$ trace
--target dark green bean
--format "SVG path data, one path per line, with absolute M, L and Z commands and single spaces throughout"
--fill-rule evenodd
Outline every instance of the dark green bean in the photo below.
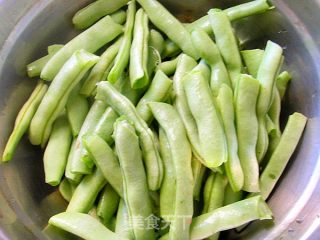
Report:
M 85 31 L 81 33 L 74 38 L 65 45 L 50 59 L 43 69 L 40 76 L 42 79 L 50 81 L 53 80 L 67 60 L 71 57 L 74 52 L 80 49 L 86 50 L 88 52 L 93 53 L 103 46 L 107 43 L 111 41 L 115 38 L 122 33 L 122 26 L 116 23 L 108 16 L 107 16 Z
M 151 204 L 148 191 L 147 179 L 143 165 L 142 157 L 142 153 L 139 146 L 139 140 L 134 128 L 125 118 L 119 118 L 115 124 L 114 137 L 116 150 L 119 160 L 123 176 L 124 196 L 125 203 L 128 208 L 129 220 L 131 222 L 132 230 L 135 239 L 144 239 L 148 240 L 155 239 L 154 230 L 137 224 L 140 216 L 144 220 L 152 214 Z
M 71 129 L 66 116 L 62 115 L 56 120 L 53 126 L 52 132 L 45 150 L 43 158 L 44 166 L 45 178 L 45 182 L 53 186 L 55 186 L 59 184 L 64 173 L 67 162 L 69 152 L 72 141 L 72 134 Z
M 120 115 L 125 115 L 135 126 L 139 135 L 140 142 L 141 146 L 144 156 L 144 160 L 147 174 L 148 184 L 150 190 L 156 190 L 160 188 L 162 180 L 163 174 L 162 164 L 160 156 L 157 147 L 155 143 L 155 137 L 150 129 L 145 122 L 140 116 L 133 104 L 125 97 L 121 94 L 108 82 L 100 82 L 98 85 L 98 89 L 96 97 L 98 99 L 100 99 L 106 102 Z
M 102 17 L 103 17 L 109 14 L 113 13 L 125 5 L 130 1 L 128 0 L 119 0 L 115 1 L 111 0 L 98 0 L 94 2 L 79 10 L 74 16 L 72 20 L 72 21 L 76 28 L 81 29 L 82 29 L 86 28 L 90 26 Z
M 13 130 L 8 140 L 3 153 L 2 159 L 3 163 L 11 160 L 16 149 L 22 137 L 28 129 L 33 117 L 37 110 L 47 90 L 48 86 L 41 81 L 40 80 L 36 87 L 28 99 L 19 112 L 15 122 Z

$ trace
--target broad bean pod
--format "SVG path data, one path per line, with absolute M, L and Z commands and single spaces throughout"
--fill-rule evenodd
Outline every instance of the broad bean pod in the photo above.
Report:
M 119 196 L 111 186 L 112 185 L 106 184 L 100 196 L 100 197 L 97 208 L 97 215 L 101 218 L 103 223 L 109 223 L 113 216 L 117 211 L 119 203 L 120 198 Z

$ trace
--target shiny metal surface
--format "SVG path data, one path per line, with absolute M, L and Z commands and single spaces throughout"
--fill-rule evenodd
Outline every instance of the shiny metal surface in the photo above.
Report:
M 236 239 L 320 239 L 320 163 L 319 159 L 320 147 L 320 97 L 319 93 L 320 79 L 320 31 L 318 25 L 320 21 L 320 2 L 316 0 L 303 1 L 299 0 L 273 0 L 279 12 L 274 11 L 261 15 L 242 20 L 234 24 L 242 42 L 248 47 L 263 47 L 268 38 L 280 44 L 285 48 L 286 66 L 293 74 L 294 80 L 290 86 L 285 108 L 287 114 L 293 111 L 299 111 L 305 114 L 310 118 L 303 138 L 283 177 L 268 202 L 273 210 L 275 219 L 274 224 L 267 222 L 255 222 L 239 234 L 234 232 L 226 234 L 225 238 Z M 72 29 L 71 20 L 72 14 L 90 0 L 0 0 L 0 155 L 10 132 L 17 112 L 30 93 L 36 81 L 25 78 L 25 64 L 45 54 L 47 45 L 54 43 L 64 43 L 77 32 Z M 42 229 L 51 215 L 64 209 L 65 203 L 54 189 L 44 183 L 43 168 L 41 157 L 41 150 L 31 146 L 25 138 L 20 145 L 13 161 L 9 164 L 0 164 L 0 239 L 44 239 L 48 238 L 42 233 Z M 181 18 L 189 21 L 203 15 L 211 6 L 226 7 L 239 1 L 199 0 L 187 0 L 183 1 L 163 0 L 162 2 Z

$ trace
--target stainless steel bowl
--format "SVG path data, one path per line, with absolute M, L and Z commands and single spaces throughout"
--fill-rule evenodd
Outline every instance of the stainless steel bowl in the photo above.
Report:
M 274 5 L 279 10 L 242 20 L 234 24 L 242 42 L 248 47 L 263 47 L 268 38 L 283 46 L 286 59 L 286 66 L 293 74 L 294 80 L 290 86 L 285 108 L 286 115 L 294 111 L 302 112 L 310 118 L 303 139 L 288 166 L 276 189 L 268 202 L 273 210 L 275 219 L 274 224 L 269 221 L 253 223 L 241 233 L 230 232 L 224 236 L 231 239 L 320 239 L 320 233 L 320 197 L 320 163 L 319 159 L 320 145 L 320 123 L 319 119 L 320 107 L 320 97 L 319 93 L 320 79 L 320 32 L 318 24 L 320 20 L 320 0 L 273 0 Z M 71 18 L 75 11 L 89 2 L 88 0 L 0 0 L 0 113 L 0 154 L 11 130 L 17 112 L 27 98 L 36 81 L 28 79 L 25 75 L 25 64 L 45 54 L 47 45 L 55 43 L 64 43 L 78 32 L 72 29 Z M 65 206 L 64 202 L 55 190 L 44 183 L 43 168 L 41 157 L 41 150 L 31 146 L 25 137 L 20 145 L 14 159 L 10 164 L 0 164 L 0 238 L 7 239 L 48 239 L 41 231 L 51 215 L 63 210 Z M 204 14 L 211 6 L 226 7 L 240 1 L 201 0 L 193 1 L 163 0 L 163 3 L 179 17 L 186 17 L 190 20 Z

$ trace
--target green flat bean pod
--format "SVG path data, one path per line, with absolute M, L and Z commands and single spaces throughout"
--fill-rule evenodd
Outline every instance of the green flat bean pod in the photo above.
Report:
M 112 66 L 114 60 L 119 50 L 121 44 L 123 40 L 123 38 L 119 38 L 116 42 L 106 49 L 106 51 L 101 55 L 99 60 L 95 66 L 92 69 L 88 77 L 87 78 L 84 82 L 81 88 L 80 93 L 87 97 L 91 96 L 95 92 L 96 84 L 100 81 L 105 80 L 104 76 L 108 74 L 111 66 Z
M 160 216 L 164 219 L 169 222 L 174 214 L 175 207 L 176 191 L 176 178 L 175 169 L 173 161 L 170 146 L 165 132 L 161 127 L 159 130 L 159 135 L 160 151 L 163 162 L 164 168 L 164 176 L 162 184 L 160 190 Z
M 170 76 L 175 73 L 177 64 L 179 60 L 179 56 L 171 60 L 164 62 L 160 63 L 157 67 L 157 70 L 161 70 L 163 72 L 168 76 Z
M 152 214 L 151 204 L 149 196 L 146 174 L 143 166 L 142 155 L 139 145 L 139 140 L 134 128 L 125 118 L 119 118 L 115 124 L 114 137 L 116 150 L 119 160 L 123 176 L 124 196 L 125 203 L 128 208 L 129 220 L 131 222 L 132 230 L 135 239 L 144 239 L 148 240 L 155 239 L 154 230 L 144 225 L 140 227 L 136 224 L 140 217 L 144 220 Z
M 285 71 L 281 73 L 280 73 L 277 78 L 276 81 L 276 85 L 278 89 L 281 98 L 282 100 L 284 96 L 288 85 L 292 78 L 291 74 L 289 72 Z
M 210 83 L 211 74 L 211 70 L 210 67 L 204 59 L 201 59 L 198 64 L 193 70 L 196 71 L 200 71 L 203 76 L 207 81 L 208 82 Z
M 83 139 L 83 143 L 88 152 L 90 156 L 94 161 L 96 165 L 100 170 L 104 176 L 117 193 L 119 196 L 123 197 L 123 180 L 121 171 L 120 166 L 118 160 L 109 145 L 101 138 L 97 135 L 86 135 Z
M 128 64 L 130 55 L 130 51 L 132 39 L 134 25 L 136 12 L 136 4 L 134 0 L 129 2 L 128 6 L 127 15 L 126 25 L 125 26 L 123 39 L 120 46 L 118 53 L 115 59 L 115 62 L 108 76 L 108 81 L 112 83 L 115 83 L 120 77 L 124 71 Z
M 66 110 L 68 118 L 69 123 L 74 137 L 78 136 L 79 133 L 81 129 L 81 127 L 89 111 L 89 103 L 88 101 L 83 95 L 79 94 L 80 86 L 79 84 L 77 88 L 76 86 L 70 95 L 66 105 Z
M 260 195 L 255 197 L 249 198 L 217 209 L 205 214 L 199 216 L 193 219 L 191 227 L 190 236 L 191 240 L 203 239 L 209 237 L 218 232 L 228 230 L 252 221 L 258 219 L 262 220 L 265 219 L 272 219 L 272 212 L 264 201 Z
M 88 157 L 83 158 L 83 152 L 86 151 L 84 147 L 82 142 L 82 138 L 85 134 L 89 133 L 95 129 L 96 125 L 101 117 L 105 111 L 107 107 L 106 103 L 102 102 L 103 101 L 96 100 L 91 107 L 87 116 L 82 126 L 78 136 L 77 139 L 75 151 L 73 156 L 71 159 L 71 172 L 75 173 L 86 174 L 90 174 L 92 170 L 93 164 L 94 166 L 93 160 Z M 87 156 L 87 153 L 85 152 L 85 156 Z
M 124 240 L 127 238 L 123 238 L 116 234 L 111 231 L 107 228 L 95 218 L 89 215 L 81 213 L 71 212 L 64 212 L 53 216 L 49 219 L 49 223 L 57 227 L 74 234 L 86 240 L 96 240 L 100 239 L 117 240 Z
M 125 97 L 118 92 L 109 82 L 100 82 L 98 85 L 98 89 L 96 97 L 98 99 L 100 99 L 106 102 L 120 115 L 124 115 L 134 124 L 136 129 L 139 134 L 140 144 L 143 152 L 145 165 L 147 174 L 148 184 L 150 190 L 156 190 L 160 188 L 163 176 L 163 168 L 159 152 L 155 143 L 155 137 L 150 129 L 145 122 L 140 116 L 133 104 Z
M 131 229 L 129 219 L 128 210 L 125 203 L 123 199 L 120 199 L 120 204 L 119 202 L 118 210 L 116 218 L 116 222 L 115 233 L 122 237 L 126 239 L 133 240 L 134 238 Z
M 183 84 L 188 104 L 193 117 L 195 119 L 198 131 L 200 147 L 205 165 L 211 168 L 217 168 L 228 160 L 227 143 L 222 123 L 219 118 L 219 114 L 213 101 L 213 96 L 208 82 L 207 82 L 199 71 L 192 71 L 184 77 Z
M 69 202 L 73 194 L 76 187 L 76 185 L 75 184 L 70 182 L 67 178 L 63 178 L 60 183 L 59 186 L 59 191 L 61 195 L 65 200 Z
M 45 182 L 53 186 L 55 186 L 59 184 L 64 174 L 70 148 L 72 141 L 72 134 L 71 129 L 66 116 L 62 115 L 56 120 L 53 126 L 52 132 L 45 150 L 43 158 L 44 166 L 45 178 Z
M 211 69 L 211 75 L 210 86 L 213 92 L 214 96 L 218 96 L 219 89 L 222 84 L 226 84 L 231 87 L 231 84 L 228 71 L 223 61 L 222 57 L 218 48 L 215 44 L 211 39 L 207 33 L 200 29 L 198 29 L 193 31 L 191 35 L 193 43 L 196 48 L 199 52 L 201 58 L 202 58 L 210 65 Z
M 151 21 L 157 28 L 163 32 L 174 42 L 187 54 L 192 57 L 198 59 L 199 57 L 192 43 L 190 34 L 182 24 L 165 8 L 164 8 L 162 4 L 155 0 L 136 0 L 143 8 L 146 12 Z
M 74 156 L 76 150 L 77 140 L 78 139 L 74 138 L 72 143 L 71 146 L 68 157 L 65 172 L 65 177 L 71 182 L 76 183 L 76 184 L 80 182 L 82 178 L 82 174 L 76 173 L 71 172 L 71 168 L 72 160 Z
M 192 168 L 194 182 L 193 195 L 194 199 L 198 201 L 200 200 L 200 195 L 202 184 L 206 169 L 204 165 L 193 155 L 191 164 Z
M 166 101 L 172 88 L 172 80 L 168 78 L 166 74 L 165 74 L 160 70 L 158 70 L 155 75 L 148 89 L 138 103 L 136 107 L 137 112 L 138 112 L 144 121 L 149 124 L 152 120 L 152 114 L 148 106 L 147 105 L 148 102 L 159 102 Z
M 73 23 L 77 29 L 82 29 L 86 28 L 90 26 L 102 17 L 115 12 L 122 7 L 126 5 L 129 1 L 130 0 L 119 0 L 115 1 L 111 0 L 98 0 L 94 2 L 93 2 L 85 7 L 85 8 L 80 9 L 74 16 L 72 20 Z
M 32 144 L 37 145 L 41 144 L 43 145 L 46 143 L 51 131 L 52 125 L 54 121 L 59 115 L 62 111 L 66 104 L 70 94 L 73 88 L 79 83 L 81 79 L 88 70 L 98 61 L 99 57 L 96 56 L 83 50 L 80 50 L 75 52 L 72 56 L 64 65 L 50 85 L 37 110 L 31 122 L 29 132 L 29 137 Z
M 97 215 L 101 218 L 103 223 L 109 223 L 115 213 L 117 212 L 120 198 L 119 196 L 111 186 L 112 185 L 106 184 L 100 196 L 100 197 L 97 208 Z
M 219 108 L 220 114 L 222 118 L 223 123 L 227 141 L 228 149 L 228 159 L 225 164 L 226 174 L 228 178 L 229 182 L 233 189 L 236 192 L 242 189 L 244 181 L 244 176 L 240 161 L 238 155 L 238 143 L 236 130 L 235 125 L 235 117 L 234 102 L 233 93 L 230 87 L 225 84 L 223 84 L 220 88 L 216 101 Z
M 149 39 L 149 47 L 148 60 L 147 67 L 149 76 L 150 78 L 154 70 L 161 62 L 161 55 L 164 49 L 164 39 L 162 35 L 157 31 L 153 29 L 150 30 Z
M 15 121 L 14 127 L 3 152 L 2 161 L 6 162 L 11 160 L 18 145 L 22 137 L 28 129 L 33 117 L 37 110 L 48 88 L 49 87 L 40 80 L 36 87 L 30 96 L 19 112 Z
M 236 38 L 233 32 L 232 26 L 227 14 L 221 10 L 217 9 L 211 9 L 208 13 L 210 23 L 212 27 L 215 38 L 216 43 L 219 49 L 227 68 L 228 69 L 233 88 L 238 80 L 240 76 L 242 65 L 240 54 L 238 47 Z
M 269 109 L 272 102 L 273 90 L 275 83 L 276 77 L 278 73 L 281 66 L 282 60 L 282 54 L 283 50 L 280 46 L 270 41 L 268 41 L 257 75 L 257 79 L 259 80 L 261 86 L 259 95 L 257 103 L 257 112 L 259 124 L 259 131 L 257 145 L 256 149 L 257 153 L 257 157 L 259 162 L 263 159 L 268 147 L 268 134 L 266 129 L 265 116 Z
M 260 49 L 254 49 L 250 50 L 242 50 L 241 53 L 244 63 L 247 68 L 248 73 L 251 75 L 255 78 L 257 77 L 257 75 L 262 59 L 264 54 L 264 50 Z
M 302 135 L 304 129 L 307 122 L 307 118 L 303 115 L 299 113 L 295 113 L 290 116 L 282 135 L 280 139 L 279 143 L 273 153 L 268 163 L 262 173 L 260 179 L 261 194 L 264 199 L 267 199 L 274 187 L 276 183 L 279 179 L 286 166 L 298 143 Z
M 158 103 L 154 102 L 148 104 L 155 118 L 163 129 L 167 137 L 168 143 L 169 145 L 176 178 L 176 186 L 175 207 L 173 219 L 172 219 L 168 238 L 177 240 L 179 239 L 183 240 L 189 238 L 189 229 L 193 212 L 193 178 L 191 164 L 191 158 L 192 156 L 191 147 L 187 138 L 186 131 L 180 118 L 173 106 L 165 103 Z
M 108 16 L 107 16 L 88 29 L 77 36 L 63 46 L 48 62 L 42 70 L 40 76 L 42 79 L 50 81 L 53 80 L 67 60 L 70 58 L 75 51 L 82 49 L 90 53 L 93 53 L 106 44 L 111 41 L 115 38 L 122 33 L 122 26 L 116 23 Z
M 66 210 L 66 212 L 71 212 L 88 213 L 92 207 L 99 193 L 103 188 L 107 182 L 102 173 L 99 169 L 97 169 L 92 173 L 94 174 L 87 175 L 85 176 L 75 190 L 70 201 L 68 206 Z
M 149 34 L 148 21 L 148 17 L 143 9 L 139 9 L 136 14 L 135 18 L 133 34 L 133 38 L 130 53 L 130 58 L 129 73 L 131 85 L 133 89 L 137 89 L 142 88 L 148 85 L 149 81 L 149 75 L 147 71 L 148 52 L 148 44 Z
M 256 146 L 258 135 L 258 123 L 256 111 L 256 105 L 260 86 L 259 82 L 255 79 L 248 75 L 242 74 L 237 85 L 235 99 L 235 108 L 236 124 L 238 144 L 238 154 L 244 175 L 244 181 L 243 190 L 250 192 L 259 192 L 259 167 L 257 158 L 256 153 Z
M 52 58 L 54 54 L 60 50 L 63 46 L 63 45 L 56 44 L 48 47 L 48 55 L 47 55 L 36 60 L 32 62 L 27 65 L 27 73 L 28 77 L 32 78 L 33 77 L 40 76 L 41 72 L 43 68 L 50 59 Z

